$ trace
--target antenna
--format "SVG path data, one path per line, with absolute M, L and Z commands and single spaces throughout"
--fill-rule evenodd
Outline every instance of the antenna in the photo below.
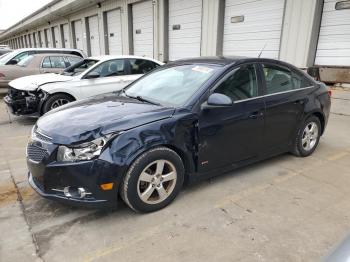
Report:
M 260 52 L 258 56 L 259 59 L 261 55 L 265 48 L 267 44 L 267 41 L 264 45 L 264 46 Z

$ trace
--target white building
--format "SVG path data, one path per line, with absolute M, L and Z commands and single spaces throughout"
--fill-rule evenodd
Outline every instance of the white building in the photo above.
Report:
M 111 54 L 132 54 L 151 57 L 164 61 L 174 60 L 185 57 L 223 55 L 239 55 L 256 57 L 263 49 L 261 57 L 277 58 L 291 63 L 301 68 L 317 66 L 324 68 L 335 68 L 323 75 L 324 80 L 333 81 L 350 82 L 350 10 L 350 0 L 185 0 L 55 0 L 8 29 L 0 35 L 0 44 L 9 44 L 12 48 L 31 47 L 72 47 L 84 50 L 88 55 Z M 326 72 L 322 68 L 321 75 Z

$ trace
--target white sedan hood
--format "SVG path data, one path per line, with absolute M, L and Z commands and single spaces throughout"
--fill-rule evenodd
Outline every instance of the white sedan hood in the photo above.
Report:
M 39 86 L 49 83 L 62 82 L 68 81 L 74 78 L 71 76 L 66 76 L 58 74 L 52 73 L 46 73 L 48 74 L 43 74 L 27 76 L 18 78 L 10 82 L 9 83 L 10 86 L 16 89 L 20 90 L 29 91 L 33 91 L 37 89 Z

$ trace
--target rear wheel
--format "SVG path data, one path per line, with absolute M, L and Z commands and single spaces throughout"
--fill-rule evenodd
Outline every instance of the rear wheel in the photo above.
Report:
M 166 206 L 172 202 L 181 189 L 184 179 L 185 170 L 181 159 L 175 151 L 165 147 L 159 147 L 150 150 L 141 155 L 130 167 L 124 179 L 120 190 L 122 198 L 126 204 L 134 210 L 140 212 L 150 212 L 158 210 Z
M 310 116 L 303 124 L 299 129 L 296 136 L 293 148 L 293 154 L 297 156 L 305 157 L 311 155 L 315 150 L 319 142 L 319 141 L 321 134 L 321 126 L 319 118 L 315 116 Z
M 44 114 L 53 109 L 57 108 L 61 106 L 69 103 L 75 100 L 73 99 L 69 95 L 63 94 L 55 94 L 57 95 L 53 95 L 50 97 L 48 99 L 45 103 L 43 107 L 42 112 Z

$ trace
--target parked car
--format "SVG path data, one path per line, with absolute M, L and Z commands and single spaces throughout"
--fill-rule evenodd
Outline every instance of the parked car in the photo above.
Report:
M 80 56 L 65 54 L 57 54 L 53 53 L 51 54 L 42 54 L 30 55 L 23 59 L 15 65 L 0 65 L 0 88 L 8 87 L 9 82 L 20 77 L 32 75 L 36 75 L 46 73 L 63 73 L 64 69 L 82 60 Z
M 1 59 L 2 55 L 12 52 L 13 50 L 6 48 L 0 48 L 0 57 Z
M 77 205 L 100 206 L 116 206 L 118 194 L 134 211 L 149 212 L 161 209 L 173 201 L 185 181 L 196 181 L 289 151 L 298 156 L 305 157 L 313 154 L 326 127 L 330 110 L 330 93 L 324 84 L 316 81 L 297 68 L 289 64 L 271 59 L 214 57 L 182 60 L 169 63 L 142 77 L 121 91 L 102 95 L 69 104 L 54 110 L 39 119 L 33 130 L 27 146 L 27 160 L 29 171 L 29 184 L 43 197 Z
M 323 262 L 349 262 L 350 260 L 350 236 L 347 236 L 339 245 L 332 249 L 332 250 L 327 256 L 322 259 Z
M 25 58 L 30 55 L 45 53 L 54 53 L 69 54 L 79 56 L 83 58 L 87 57 L 86 56 L 83 52 L 83 51 L 77 49 L 59 48 L 25 48 L 21 49 L 17 49 L 12 52 L 9 53 L 5 56 L 1 57 L 0 62 L 0 66 L 3 65 L 13 65 L 18 63 Z
M 148 58 L 133 56 L 102 56 L 85 59 L 66 69 L 61 75 L 55 74 L 36 75 L 19 78 L 9 83 L 10 88 L 6 97 L 5 101 L 13 114 L 38 116 L 60 106 L 76 100 L 80 100 L 88 97 L 121 89 L 141 76 L 163 64 L 161 62 Z

